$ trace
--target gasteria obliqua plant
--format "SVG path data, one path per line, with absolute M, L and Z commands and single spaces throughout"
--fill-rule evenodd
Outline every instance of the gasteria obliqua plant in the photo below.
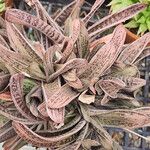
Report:
M 139 71 L 136 65 L 140 60 L 149 54 L 149 48 L 145 49 L 150 37 L 150 33 L 148 33 L 136 41 L 128 45 L 124 45 L 126 34 L 126 30 L 120 23 L 132 17 L 145 8 L 146 4 L 135 4 L 117 13 L 105 17 L 89 27 L 88 22 L 104 1 L 102 0 L 96 0 L 89 13 L 83 18 L 79 18 L 80 10 L 85 0 L 74 1 L 68 5 L 60 12 L 52 17 L 48 14 L 38 0 L 28 0 L 27 2 L 36 12 L 35 16 L 16 9 L 9 9 L 6 13 L 6 21 L 0 20 L 2 25 L 0 40 L 0 67 L 1 71 L 0 76 L 0 87 L 1 93 L 0 114 L 6 122 L 0 127 L 0 142 L 4 142 L 3 148 L 16 150 L 27 144 L 31 144 L 36 147 L 44 147 L 57 150 L 80 149 L 91 149 L 91 147 L 96 147 L 100 149 L 116 150 L 121 148 L 104 129 L 103 126 L 112 126 L 130 129 L 146 126 L 150 121 L 148 109 L 143 107 L 136 109 L 141 105 L 137 102 L 135 91 L 145 85 L 145 80 L 141 79 Z M 119 25 L 114 29 L 111 39 L 102 44 L 103 38 L 97 38 L 100 33 L 115 25 Z M 33 40 L 29 39 L 25 31 L 25 27 L 33 28 Z

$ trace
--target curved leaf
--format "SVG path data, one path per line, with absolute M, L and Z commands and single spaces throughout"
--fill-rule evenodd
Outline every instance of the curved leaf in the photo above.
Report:
M 104 73 L 102 72 L 104 72 L 110 68 L 115 61 L 121 51 L 125 40 L 126 34 L 126 32 L 123 26 L 121 25 L 119 25 L 114 31 L 113 36 L 110 42 L 106 44 L 101 48 L 99 50 L 95 55 L 90 61 L 88 65 L 88 67 L 85 71 L 81 76 L 81 78 L 88 78 L 89 81 L 97 79 L 96 80 Z
M 92 7 L 90 11 L 83 19 L 83 21 L 85 24 L 91 19 L 94 14 L 104 2 L 106 0 L 96 0 Z
M 17 75 L 13 75 L 10 80 L 10 90 L 12 98 L 12 99 L 18 111 L 26 118 L 30 120 L 36 120 L 38 119 L 34 116 L 32 114 L 26 105 L 23 95 L 23 91 L 22 86 L 23 88 L 23 82 L 24 76 L 21 74 L 15 74 Z
M 41 57 L 40 59 L 40 57 L 36 51 L 28 41 L 28 40 L 24 38 L 24 37 L 18 29 L 12 24 L 7 22 L 6 25 L 9 38 L 11 38 L 12 42 L 13 42 L 17 49 L 17 51 L 18 51 L 23 55 L 30 59 L 32 59 L 32 61 L 36 61 L 37 63 L 42 64 L 43 60 Z
M 57 91 L 53 93 L 54 92 L 52 92 L 50 97 L 47 96 L 49 95 L 44 95 L 46 96 L 45 98 L 47 99 L 47 103 L 49 108 L 55 108 L 53 109 L 60 108 L 61 108 L 65 106 L 71 102 L 73 100 L 80 94 L 74 91 L 66 84 L 65 85 L 61 86 L 63 87 L 57 88 Z
M 65 37 L 54 28 L 46 23 L 46 22 L 43 21 L 39 18 L 35 16 L 29 14 L 20 10 L 14 9 L 10 9 L 6 11 L 6 15 L 5 16 L 7 21 L 14 23 L 16 23 L 24 25 L 31 27 L 33 27 L 45 34 L 47 36 L 56 43 L 62 43 L 64 41 Z
M 74 1 L 72 2 L 65 7 L 64 6 L 63 10 L 53 19 L 60 25 L 64 24 L 65 21 L 69 16 L 76 2 L 77 1 Z
M 87 60 L 78 58 L 79 59 L 75 58 L 76 59 L 72 59 L 65 63 L 62 68 L 57 71 L 51 75 L 50 74 L 49 81 L 51 81 L 55 79 L 60 75 L 66 72 L 71 69 L 77 69 L 77 74 L 80 74 L 87 66 Z
M 146 34 L 140 38 L 138 39 L 123 50 L 123 51 L 120 55 L 118 59 L 118 60 L 122 62 L 131 64 L 134 63 L 134 62 L 137 58 L 142 52 L 146 46 L 150 41 L 150 33 L 148 33 Z
M 42 147 L 55 147 L 61 145 L 67 141 L 73 138 L 72 136 L 77 133 L 84 127 L 86 122 L 84 121 L 82 121 L 78 123 L 73 129 L 66 133 L 58 136 L 52 137 L 47 138 L 45 137 L 40 136 L 35 133 L 25 125 L 15 122 L 13 122 L 13 126 L 18 135 L 22 138 L 35 146 Z
M 105 17 L 90 27 L 89 26 L 88 32 L 90 33 L 90 37 L 91 37 L 95 36 L 101 32 L 102 32 L 107 29 L 123 22 L 131 18 L 135 15 L 139 13 L 141 11 L 145 9 L 147 5 L 145 4 L 137 3 L 135 4 L 134 4 L 118 12 L 111 15 Z

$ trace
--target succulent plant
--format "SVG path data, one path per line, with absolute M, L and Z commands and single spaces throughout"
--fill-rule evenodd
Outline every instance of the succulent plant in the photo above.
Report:
M 148 0 L 125 0 L 127 1 L 121 0 L 112 0 L 109 5 L 110 7 L 111 5 L 111 11 L 114 13 L 118 11 L 136 3 L 144 3 L 148 5 L 147 8 L 131 19 L 130 19 L 128 23 L 125 24 L 125 28 L 126 27 L 130 29 L 134 29 L 134 28 L 138 29 L 137 33 L 138 35 L 140 34 L 144 34 L 146 32 L 150 31 L 150 16 L 149 18 L 150 10 L 150 5 L 149 7 L 150 1 Z
M 1 19 L 0 23 L 2 28 L 0 39 L 0 84 L 0 97 L 1 101 L 0 106 L 0 114 L 5 123 L 0 128 L 0 142 L 4 142 L 3 146 L 4 150 L 16 150 L 27 144 L 31 144 L 36 147 L 44 147 L 57 150 L 80 149 L 90 149 L 93 147 L 100 149 L 122 149 L 111 137 L 102 126 L 113 126 L 123 128 L 132 129 L 148 125 L 150 121 L 149 114 L 149 108 L 143 108 L 134 96 L 136 96 L 136 90 L 145 85 L 145 80 L 140 78 L 139 70 L 136 65 L 141 59 L 150 54 L 149 50 L 145 49 L 150 37 L 150 32 L 129 45 L 124 45 L 126 34 L 126 30 L 120 23 L 132 17 L 147 6 L 144 4 L 135 4 L 118 13 L 107 16 L 91 26 L 88 25 L 88 22 L 103 2 L 103 0 L 96 0 L 89 13 L 83 18 L 79 18 L 80 9 L 85 1 L 83 0 L 74 1 L 63 9 L 60 13 L 53 18 L 48 14 L 38 0 L 27 0 L 27 3 L 36 11 L 37 17 L 17 9 L 9 9 L 6 13 L 6 21 Z M 109 28 L 118 25 L 114 30 L 111 39 L 105 43 L 101 43 L 102 39 L 97 36 Z M 24 26 L 33 28 L 34 41 L 30 40 L 27 35 Z

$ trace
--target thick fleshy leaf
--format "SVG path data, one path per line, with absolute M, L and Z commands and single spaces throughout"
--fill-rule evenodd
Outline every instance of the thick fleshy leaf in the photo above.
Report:
M 73 70 L 70 70 L 67 72 L 63 74 L 63 78 L 68 81 L 76 81 L 77 80 L 77 76 L 76 69 L 71 69 Z
M 78 58 L 79 59 L 76 58 L 74 59 L 72 59 L 64 64 L 61 69 L 60 69 L 51 75 L 50 74 L 49 81 L 55 80 L 54 79 L 56 78 L 60 75 L 66 72 L 71 69 L 77 69 L 77 74 L 81 74 L 81 71 L 82 73 L 84 69 L 86 69 L 88 62 L 87 64 L 87 60 Z
M 52 83 L 50 84 L 44 84 L 42 87 L 43 97 L 45 102 L 43 103 L 45 103 L 45 107 L 48 115 L 55 123 L 64 123 L 64 119 L 65 109 L 64 107 L 56 109 L 51 108 L 51 106 L 49 104 L 49 99 L 56 91 L 57 93 L 57 91 L 60 87 L 60 86 L 57 79 Z M 43 105 L 42 107 L 44 107 Z
M 104 72 L 110 68 L 118 56 L 121 51 L 125 40 L 126 34 L 126 32 L 123 26 L 121 25 L 119 25 L 114 31 L 113 36 L 110 42 L 105 45 L 101 48 L 99 50 L 95 55 L 90 61 L 88 65 L 88 67 L 85 71 L 81 76 L 83 78 L 88 78 L 88 80 L 97 80 L 103 73 Z
M 140 74 L 138 69 L 137 66 L 136 66 L 132 64 L 127 64 L 127 65 L 121 62 L 117 62 L 118 63 L 116 67 L 116 62 L 115 62 L 114 66 L 112 68 L 111 76 L 113 77 L 117 77 L 117 78 L 121 76 L 134 77 L 139 77 L 139 73 Z M 108 77 L 110 77 L 109 75 Z
M 146 84 L 146 80 L 138 78 L 130 77 L 120 77 L 120 78 L 126 85 L 126 87 L 124 89 L 131 92 L 136 90 L 140 88 Z
M 79 89 L 79 90 L 83 88 L 83 85 L 81 80 L 77 77 L 78 78 L 74 81 L 71 81 L 65 80 L 66 82 L 69 86 L 74 88 L 75 89 Z
M 83 18 L 83 22 L 86 24 L 92 17 L 94 14 L 104 2 L 104 0 L 96 0 L 91 9 L 89 13 Z
M 77 0 L 75 5 L 72 10 L 72 11 L 69 16 L 65 22 L 64 31 L 66 36 L 70 36 L 77 32 L 77 35 L 79 34 L 80 30 L 80 24 L 79 13 L 81 8 L 81 4 L 82 5 L 84 0 Z M 79 36 L 74 36 L 77 38 Z M 76 31 L 73 30 L 75 29 Z M 74 39 L 73 41 L 75 41 Z
M 113 98 L 117 98 L 117 94 L 119 91 L 120 90 L 124 88 L 125 88 L 126 85 L 123 81 L 116 78 L 112 79 L 114 80 L 101 80 L 98 82 L 102 90 L 109 96 Z
M 53 27 L 49 25 L 48 24 L 37 17 L 29 14 L 20 10 L 15 9 L 11 9 L 6 11 L 6 15 L 5 16 L 7 21 L 14 23 L 16 23 L 24 25 L 31 27 L 33 27 L 45 34 L 47 36 L 56 43 L 62 43 L 64 41 L 65 37 Z
M 17 134 L 26 141 L 34 145 L 34 146 L 43 147 L 56 147 L 63 144 L 67 141 L 69 140 L 69 141 L 74 137 L 72 136 L 76 134 L 85 126 L 86 122 L 84 121 L 79 122 L 72 130 L 71 130 L 64 134 L 58 136 L 50 137 L 46 138 L 48 137 L 43 137 L 39 135 L 38 135 L 35 133 L 25 125 L 15 122 L 13 122 L 13 126 Z
M 78 123 L 79 123 L 80 119 L 81 121 L 81 116 L 80 115 L 76 115 L 76 116 L 72 118 L 73 119 L 65 124 L 64 125 L 64 126 L 58 129 L 50 130 L 42 130 L 36 131 L 37 134 L 42 135 L 48 136 L 53 135 L 51 136 L 56 135 L 54 136 L 59 135 L 66 132 L 70 130 Z
M 61 108 L 65 106 L 71 102 L 73 100 L 80 94 L 74 91 L 66 84 L 64 85 L 62 87 L 58 88 L 57 87 L 57 91 L 53 93 L 52 92 L 50 97 L 46 96 L 47 100 L 47 105 L 48 103 L 49 108 L 55 108 L 53 109 L 60 108 Z
M 63 51 L 61 61 L 61 63 L 64 63 L 69 57 L 73 51 L 73 46 L 74 42 L 73 44 L 73 39 L 69 38 L 68 37 L 64 43 L 63 47 L 65 47 L 61 50 Z
M 10 110 L 2 105 L 0 103 L 0 115 L 4 116 L 9 119 L 12 120 L 26 124 L 30 124 L 28 125 L 33 124 L 42 123 L 42 121 L 34 121 L 30 120 L 30 121 L 26 119 L 23 117 L 21 117 L 23 116 L 16 111 L 15 112 Z
M 47 51 L 45 52 L 44 59 L 45 63 L 44 61 L 45 69 L 46 72 L 48 76 L 49 75 L 53 73 L 54 73 L 54 61 L 53 63 L 54 59 L 54 55 L 56 57 L 56 61 L 61 61 L 59 60 L 63 57 L 61 55 L 60 59 L 57 55 L 57 51 L 58 53 L 62 48 L 62 46 L 60 45 L 54 45 L 50 47 L 49 47 Z
M 69 17 L 70 18 L 75 19 L 79 17 L 79 15 L 81 8 L 83 5 L 85 1 L 86 0 L 76 0 L 76 3 Z
M 150 56 L 150 48 L 149 47 L 145 49 L 142 51 L 142 52 L 134 62 L 134 64 L 136 64 L 143 59 L 149 56 Z
M 4 63 L 7 68 L 10 72 L 12 74 L 16 73 L 17 72 L 23 73 L 29 76 L 40 79 L 41 80 L 45 79 L 45 77 L 41 70 L 40 69 L 37 63 L 33 62 L 31 64 L 31 60 L 25 58 L 21 55 L 12 51 L 7 49 L 7 48 L 0 44 L 0 52 L 1 54 L 0 58 L 0 62 Z
M 65 7 L 64 6 L 63 10 L 53 19 L 60 25 L 64 24 L 65 21 L 69 16 L 76 2 L 77 1 L 74 1 L 72 2 Z
M 89 53 L 89 37 L 88 32 L 85 26 L 84 22 L 80 21 L 80 32 L 77 42 L 78 53 L 80 58 L 85 58 Z
M 42 64 L 43 61 L 41 57 L 40 59 L 40 57 L 36 51 L 29 42 L 21 33 L 13 24 L 7 22 L 6 25 L 9 38 L 11 38 L 12 41 L 16 47 L 17 51 L 23 55 L 30 59 L 32 59 L 32 61 L 36 61 L 37 63 Z
M 111 137 L 107 132 L 102 126 L 100 122 L 90 117 L 88 110 L 88 109 L 87 105 L 80 104 L 81 110 L 82 113 L 84 118 L 86 121 L 91 123 L 95 128 L 99 136 L 98 135 L 101 145 L 106 149 L 111 150 L 113 146 L 112 147 L 113 141 Z
M 60 148 L 56 150 L 78 150 L 82 143 L 82 142 L 86 135 L 88 130 L 89 125 L 87 123 L 86 125 L 82 130 L 74 143 L 68 144 L 70 145 L 63 147 L 65 148 Z
M 42 94 L 42 90 L 40 86 L 35 86 L 30 90 L 32 91 L 28 92 L 29 93 L 25 96 L 26 104 L 30 111 L 35 117 L 42 118 L 43 120 L 43 116 L 40 115 L 37 108 L 39 106 L 39 102 L 40 104 L 43 100 Z
M 62 75 L 68 85 L 76 89 L 82 89 L 83 87 L 83 85 L 79 78 L 77 76 L 76 69 L 72 69 L 74 70 L 71 70 L 67 72 Z
M 32 0 L 32 4 L 36 6 L 34 7 L 36 7 L 40 10 L 38 11 L 42 13 L 44 17 L 46 17 L 47 20 L 49 24 L 53 27 L 60 33 L 61 33 L 60 27 L 58 25 L 50 16 L 43 6 L 40 2 L 39 0 Z
M 138 4 L 134 4 L 118 12 L 105 17 L 90 27 L 89 26 L 88 32 L 90 33 L 90 37 L 96 36 L 98 34 L 103 31 L 107 29 L 123 22 L 131 18 L 135 15 L 139 13 L 141 11 L 145 9 L 147 5 L 139 3 Z
M 71 31 L 70 36 L 72 39 L 74 44 L 76 42 L 80 33 L 81 28 L 80 27 L 80 20 L 78 19 L 76 19 L 72 21 L 72 28 L 71 26 L 72 30 L 71 29 L 70 33 Z
M 132 129 L 142 127 L 150 122 L 150 120 L 148 116 L 139 112 L 131 110 L 116 110 L 108 111 L 108 110 L 104 112 L 95 117 L 91 117 L 101 123 L 102 125 L 110 127 L 110 126 L 113 127 L 127 128 Z
M 26 105 L 23 95 L 23 82 L 24 76 L 21 74 L 15 74 L 17 75 L 13 75 L 10 80 L 10 90 L 12 98 L 12 99 L 18 111 L 26 118 L 30 120 L 37 120 L 37 118 L 32 115 L 32 114 Z
M 118 59 L 118 60 L 122 62 L 131 64 L 134 63 L 134 62 L 142 52 L 146 46 L 150 41 L 150 33 L 148 33 L 146 34 L 134 42 L 130 44 L 127 48 L 126 47 L 120 55 Z
M 95 99 L 95 95 L 90 95 L 86 94 L 87 90 L 82 93 L 81 94 L 78 99 L 79 99 L 79 101 L 83 102 L 81 103 L 89 104 L 94 103 Z

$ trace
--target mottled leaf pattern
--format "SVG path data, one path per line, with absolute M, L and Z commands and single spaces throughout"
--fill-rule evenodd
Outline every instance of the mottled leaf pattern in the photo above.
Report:
M 145 115 L 144 114 L 133 111 L 127 110 L 115 110 L 111 111 L 108 111 L 98 115 L 98 118 L 97 116 L 93 118 L 95 119 L 101 123 L 102 124 L 108 126 L 118 127 L 125 128 L 133 129 L 136 128 L 143 126 L 148 123 L 150 122 L 149 117 L 148 117 Z
M 57 23 L 61 25 L 61 23 L 62 25 L 69 16 L 76 2 L 74 0 L 73 2 L 69 4 L 57 15 L 54 19 Z
M 25 103 L 23 96 L 22 83 L 23 85 L 23 75 L 19 74 L 12 76 L 10 80 L 10 90 L 12 98 L 13 101 L 15 105 L 18 110 L 22 115 L 30 120 L 32 120 L 36 119 L 30 112 Z
M 84 121 L 82 121 L 80 122 L 71 130 L 67 133 L 63 134 L 59 136 L 48 138 L 42 137 L 38 135 L 31 130 L 25 125 L 15 122 L 13 122 L 13 126 L 15 130 L 19 135 L 20 137 L 29 142 L 35 146 L 44 147 L 42 146 L 49 147 L 55 147 L 64 143 L 67 141 L 72 139 L 73 137 L 71 136 L 79 132 L 84 126 L 86 122 Z
M 61 10 L 55 10 L 54 14 L 50 15 L 41 4 L 39 0 L 24 0 L 36 15 L 32 15 L 27 12 L 16 9 L 7 9 L 5 15 L 6 20 L 0 19 L 0 115 L 0 120 L 2 125 L 0 128 L 0 142 L 4 142 L 3 147 L 4 150 L 16 150 L 21 149 L 24 145 L 31 144 L 36 147 L 43 147 L 55 150 L 69 150 L 92 149 L 95 145 L 97 149 L 114 150 L 122 150 L 118 143 L 114 141 L 103 127 L 103 126 L 124 128 L 127 131 L 143 138 L 149 141 L 148 139 L 135 133 L 131 129 L 142 127 L 150 125 L 150 114 L 149 107 L 140 107 L 143 105 L 137 100 L 137 95 L 141 87 L 145 85 L 146 81 L 140 78 L 140 72 L 137 65 L 143 58 L 150 55 L 150 51 L 148 46 L 150 33 L 144 35 L 132 43 L 126 44 L 126 38 L 127 31 L 121 23 L 129 19 L 146 8 L 146 4 L 139 3 L 132 5 L 117 13 L 111 14 L 95 22 L 92 21 L 96 12 L 105 0 L 96 0 L 89 11 L 83 17 L 82 6 L 89 6 L 85 0 L 74 0 Z M 118 25 L 111 34 L 103 36 L 101 33 L 116 25 Z
M 40 57 L 36 52 L 32 46 L 23 36 L 17 28 L 13 25 L 9 23 L 6 23 L 7 31 L 9 33 L 10 37 L 11 38 L 13 42 L 16 46 L 17 51 L 18 51 L 22 54 L 27 56 L 27 57 L 32 59 L 38 63 L 42 63 L 42 58 L 40 58 Z
M 20 24 L 25 25 L 27 26 L 37 28 L 35 29 L 39 30 L 47 36 L 52 40 L 56 42 L 57 43 L 62 43 L 64 41 L 65 37 L 54 28 L 35 16 L 29 14 L 19 10 L 13 9 L 11 9 L 7 11 L 6 16 L 6 20 L 14 23 L 22 23 Z
M 146 5 L 144 4 L 139 4 L 141 3 L 132 5 L 125 9 L 111 15 L 105 17 L 90 27 L 89 26 L 88 32 L 90 33 L 90 37 L 96 36 L 99 33 L 109 28 L 114 26 L 131 18 L 135 15 L 139 13 L 141 11 L 146 8 Z
M 94 14 L 102 4 L 103 4 L 104 0 L 96 0 L 94 4 L 91 9 L 91 11 L 87 14 L 83 20 L 84 23 L 87 23 Z
M 140 61 L 146 57 L 150 56 L 150 48 L 149 47 L 145 49 L 142 51 L 142 52 L 135 61 L 134 64 L 136 64 Z
M 150 33 L 145 34 L 143 37 L 142 37 L 137 40 L 131 44 L 126 48 L 125 48 L 121 54 L 120 55 L 118 59 L 120 61 L 126 63 L 133 63 L 142 52 L 146 46 L 150 41 Z
M 87 60 L 83 59 L 79 59 L 75 58 L 76 59 L 73 59 L 65 63 L 62 67 L 63 68 L 61 68 L 50 76 L 49 79 L 49 81 L 51 81 L 58 77 L 59 75 L 64 73 L 71 69 L 77 69 L 77 74 L 82 74 L 80 73 L 84 71 L 83 70 L 87 67 Z
M 45 102 L 45 107 L 48 115 L 54 122 L 59 123 L 64 123 L 64 115 L 65 111 L 64 107 L 56 109 L 54 107 L 54 109 L 49 106 L 52 106 L 48 103 L 51 101 L 50 97 L 51 97 L 53 93 L 57 92 L 57 91 L 60 87 L 59 82 L 58 84 L 58 80 L 55 80 L 51 85 L 51 86 L 47 84 L 44 84 L 42 87 L 43 95 Z
M 99 83 L 100 86 L 105 93 L 109 96 L 113 98 L 116 98 L 117 96 L 117 92 L 121 89 L 122 89 L 126 86 L 124 82 L 121 80 L 113 78 L 115 79 L 111 80 L 100 80 Z
M 114 30 L 113 36 L 110 42 L 103 46 L 95 55 L 90 61 L 87 70 L 82 75 L 83 77 L 87 77 L 91 80 L 92 78 L 96 79 L 105 71 L 109 69 L 114 62 L 115 60 L 118 56 L 121 50 L 124 43 L 125 37 L 126 37 L 126 33 L 124 27 L 121 25 Z
M 47 102 L 49 107 L 52 108 L 61 108 L 65 106 L 73 100 L 80 94 L 74 91 L 66 84 L 65 85 L 59 88 L 57 88 L 57 91 L 52 94 L 49 98 L 46 99 L 48 99 Z

